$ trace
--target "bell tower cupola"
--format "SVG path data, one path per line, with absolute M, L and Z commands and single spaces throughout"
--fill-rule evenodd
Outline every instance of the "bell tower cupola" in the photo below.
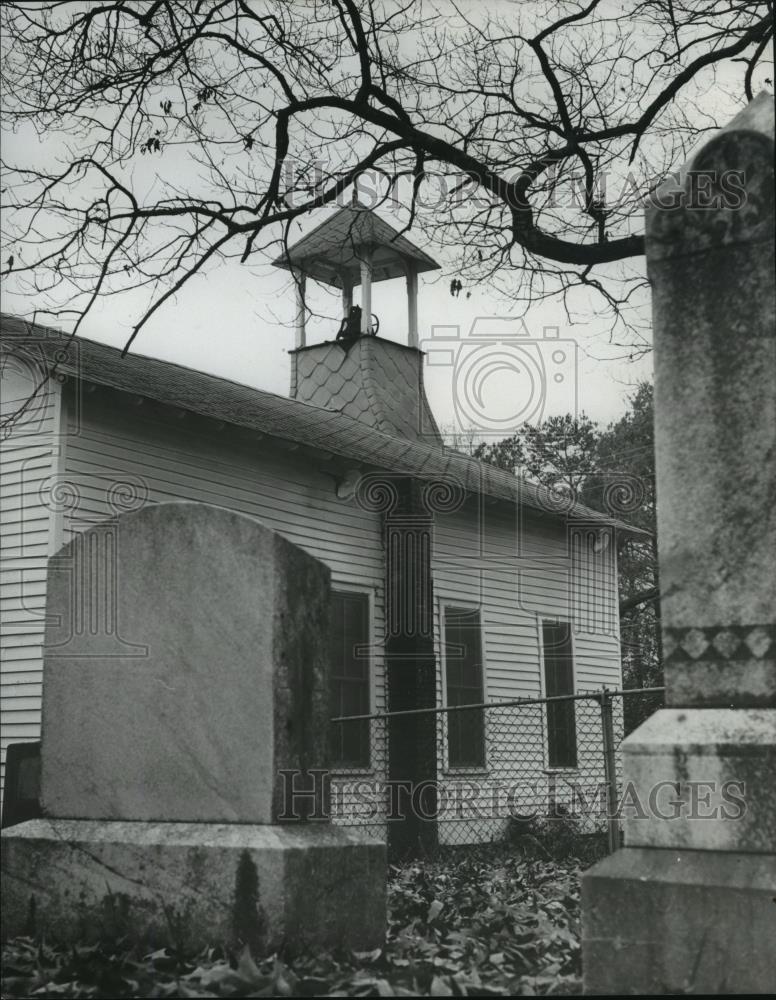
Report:
M 293 273 L 296 292 L 295 348 L 291 353 L 291 397 L 348 414 L 388 434 L 441 444 L 441 439 L 425 394 L 418 331 L 418 274 L 440 268 L 436 262 L 372 210 L 355 203 L 336 211 L 272 263 Z M 308 279 L 342 290 L 342 321 L 335 340 L 307 345 L 305 295 Z M 406 283 L 406 313 L 401 310 L 379 319 L 372 312 L 372 284 L 403 276 Z M 387 339 L 379 332 L 399 330 L 406 324 L 406 344 Z M 353 304 L 353 291 L 361 285 L 361 307 Z

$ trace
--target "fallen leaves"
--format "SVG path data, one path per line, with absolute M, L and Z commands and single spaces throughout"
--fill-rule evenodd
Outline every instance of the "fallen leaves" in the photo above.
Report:
M 201 997 L 346 996 L 354 997 L 441 996 L 572 995 L 581 992 L 581 962 L 579 940 L 579 865 L 575 862 L 528 860 L 504 850 L 474 849 L 452 853 L 443 859 L 390 867 L 388 893 L 388 930 L 384 946 L 366 953 L 304 955 L 288 962 L 276 954 L 258 960 L 247 948 L 235 956 L 212 948 L 191 959 L 163 949 L 144 954 L 105 946 L 55 948 L 23 938 L 8 943 L 3 950 L 3 997 Z

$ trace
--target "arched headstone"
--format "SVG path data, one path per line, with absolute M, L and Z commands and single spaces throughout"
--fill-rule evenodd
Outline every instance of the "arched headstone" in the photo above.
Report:
M 45 818 L 16 825 L 3 833 L 3 934 L 44 933 L 48 939 L 81 940 L 112 935 L 190 949 L 229 940 L 265 947 L 374 947 L 384 936 L 385 845 L 362 834 L 332 826 L 327 820 L 327 752 L 329 731 L 330 579 L 329 568 L 258 521 L 223 509 L 190 502 L 151 506 L 95 526 L 76 537 L 49 561 L 42 737 L 42 802 Z

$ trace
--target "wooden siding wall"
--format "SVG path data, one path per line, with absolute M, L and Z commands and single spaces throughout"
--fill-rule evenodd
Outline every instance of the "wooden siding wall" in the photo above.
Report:
M 151 502 L 189 500 L 222 505 L 258 518 L 329 565 L 335 587 L 369 592 L 373 610 L 373 711 L 384 710 L 384 593 L 382 531 L 379 515 L 360 509 L 353 499 L 338 499 L 335 487 L 344 467 L 207 419 L 98 387 L 73 404 L 66 392 L 63 413 L 64 447 L 58 443 L 58 397 L 48 394 L 38 434 L 7 443 L 3 450 L 3 606 L 10 626 L 4 636 L 4 742 L 39 738 L 46 559 L 58 546 L 93 523 Z M 542 696 L 540 618 L 573 620 L 576 691 L 621 686 L 615 564 L 611 552 L 595 553 L 587 547 L 575 569 L 586 582 L 582 599 L 573 601 L 574 567 L 564 526 L 506 504 L 471 498 L 455 513 L 437 515 L 434 532 L 435 637 L 440 705 L 444 697 L 441 610 L 445 604 L 482 608 L 486 701 Z M 50 479 L 64 503 L 53 509 L 43 481 Z M 489 763 L 497 763 L 502 750 L 488 745 Z M 544 764 L 539 751 L 533 765 L 541 771 Z M 472 839 L 482 839 L 474 826 Z
M 470 498 L 459 512 L 437 516 L 434 538 L 434 565 L 437 624 L 437 664 L 443 665 L 440 618 L 442 605 L 481 606 L 486 662 L 486 701 L 543 696 L 540 662 L 540 618 L 570 620 L 574 625 L 575 687 L 579 693 L 603 686 L 620 687 L 621 678 L 618 617 L 616 603 L 616 566 L 611 550 L 573 552 L 564 526 L 528 512 Z M 577 585 L 581 576 L 584 586 Z
M 135 404 L 124 395 L 96 390 L 86 395 L 78 433 L 68 439 L 65 467 L 68 479 L 78 487 L 79 503 L 65 518 L 65 540 L 88 524 L 148 503 L 177 500 L 191 500 L 223 506 L 257 518 L 330 566 L 334 587 L 364 589 L 373 595 L 375 646 L 381 648 L 383 629 L 383 590 L 380 516 L 360 509 L 354 500 L 336 497 L 337 468 L 290 450 L 283 453 L 276 445 L 205 419 L 149 403 Z M 378 677 L 382 677 L 382 663 L 378 656 L 373 666 Z M 383 708 L 378 698 L 375 710 Z
M 55 543 L 52 531 L 53 513 L 61 496 L 56 488 L 60 392 L 58 382 L 46 386 L 0 444 L 0 668 L 2 769 L 0 780 L 4 783 L 6 747 L 11 743 L 37 739 L 39 735 L 42 681 L 42 646 L 44 638 L 47 560 Z M 3 415 L 15 413 L 28 398 L 38 378 L 33 361 L 29 366 L 18 355 L 3 354 L 0 359 L 2 366 L 1 394 Z
M 437 518 L 434 538 L 437 659 L 440 703 L 444 703 L 443 607 L 449 605 L 480 608 L 485 662 L 485 701 L 544 697 L 541 639 L 542 618 L 567 620 L 572 623 L 575 693 L 621 686 L 621 673 L 615 559 L 611 547 L 595 552 L 585 537 L 569 536 L 564 525 L 531 512 L 471 497 L 460 511 Z M 578 769 L 554 772 L 547 767 L 547 745 L 543 711 L 539 706 L 485 711 L 487 765 L 482 771 L 448 770 L 446 759 L 440 762 L 440 780 L 450 800 L 456 800 L 455 788 L 474 782 L 481 790 L 470 801 L 471 820 L 456 818 L 440 822 L 440 841 L 450 843 L 476 842 L 503 834 L 504 819 L 486 820 L 493 784 L 530 781 L 535 788 L 523 802 L 527 811 L 542 812 L 550 798 L 569 800 L 571 783 L 593 786 L 604 778 L 598 705 L 585 701 L 576 704 Z M 444 745 L 445 720 L 439 726 Z

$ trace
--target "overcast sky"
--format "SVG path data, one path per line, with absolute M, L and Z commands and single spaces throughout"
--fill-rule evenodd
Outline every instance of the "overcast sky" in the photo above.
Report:
M 289 351 L 294 345 L 295 292 L 288 273 L 265 262 L 244 264 L 234 259 L 222 261 L 186 285 L 174 303 L 166 306 L 144 328 L 132 346 L 135 352 L 169 360 L 286 396 L 289 385 Z M 622 414 L 635 381 L 651 377 L 651 357 L 628 363 L 625 349 L 609 344 L 605 323 L 594 321 L 570 325 L 561 302 L 540 304 L 529 311 L 523 328 L 517 321 L 505 332 L 525 335 L 538 342 L 515 361 L 482 369 L 482 424 L 487 431 L 514 413 L 529 419 L 576 410 L 604 423 Z M 449 278 L 432 271 L 420 276 L 418 305 L 420 346 L 427 350 L 434 326 L 451 328 L 441 332 L 447 348 L 456 337 L 455 326 L 460 329 L 461 347 L 452 352 L 457 361 L 464 361 L 473 323 L 480 317 L 507 317 L 511 306 L 486 284 L 466 288 L 455 298 L 450 295 Z M 136 319 L 132 299 L 105 298 L 97 303 L 81 328 L 82 335 L 118 346 L 124 344 Z M 426 385 L 432 407 L 440 424 L 474 423 L 478 412 L 467 420 L 462 408 L 455 405 L 454 395 L 461 392 L 460 367 L 436 364 L 427 367 Z M 373 286 L 373 310 L 380 320 L 380 335 L 406 344 L 407 326 L 405 279 L 396 279 Z M 308 301 L 315 314 L 308 323 L 308 343 L 328 339 L 336 331 L 339 298 L 308 282 Z M 554 383 L 553 350 L 541 345 L 545 332 L 567 341 L 562 384 Z M 501 326 L 495 323 L 495 331 L 478 350 L 481 360 L 497 355 Z M 28 313 L 31 302 L 4 295 L 3 310 Z M 299 237 L 336 210 L 328 207 L 314 214 L 297 233 Z M 11 159 L 19 136 L 6 136 L 5 153 Z M 540 372 L 546 379 L 547 395 L 539 400 L 536 387 Z M 402 223 L 385 206 L 380 213 L 397 227 Z M 433 257 L 436 248 L 417 239 L 422 248 Z
M 280 394 L 289 392 L 289 351 L 294 344 L 295 295 L 287 272 L 276 269 L 256 254 L 244 265 L 235 258 L 222 260 L 186 284 L 176 300 L 162 308 L 142 330 L 133 345 L 135 352 L 162 358 Z M 502 327 L 491 323 L 492 336 L 482 341 L 481 358 L 490 354 L 494 363 L 480 365 L 478 389 L 482 392 L 482 423 L 487 431 L 490 415 L 501 427 L 510 415 L 534 421 L 552 414 L 583 412 L 603 424 L 621 415 L 637 381 L 652 377 L 649 353 L 629 362 L 627 349 L 609 342 L 607 322 L 601 316 L 600 302 L 580 300 L 582 321 L 571 322 L 560 299 L 531 307 L 522 327 L 516 322 L 508 333 L 521 333 L 531 341 L 523 355 L 525 363 L 499 362 Z M 450 296 L 450 275 L 434 272 L 421 276 L 419 286 L 419 328 L 421 347 L 428 351 L 434 327 L 447 327 L 441 339 L 453 363 L 427 365 L 427 391 L 438 421 L 444 425 L 477 423 L 470 404 L 466 415 L 455 403 L 463 391 L 461 365 L 468 355 L 472 326 L 479 317 L 506 317 L 511 306 L 486 284 L 466 287 L 458 297 Z M 99 300 L 80 330 L 83 335 L 122 347 L 138 317 L 132 296 Z M 403 278 L 377 285 L 373 291 L 373 310 L 380 318 L 380 335 L 406 343 L 406 298 Z M 308 343 L 330 338 L 337 327 L 338 298 L 308 285 L 310 307 L 330 319 L 309 322 Z M 4 136 L 4 157 L 9 161 L 29 159 L 33 139 L 27 131 Z M 184 151 L 171 148 L 165 152 L 165 166 L 183 187 L 193 168 Z M 305 218 L 291 238 L 298 238 L 335 211 L 327 207 Z M 31 302 L 6 294 L 2 305 L 5 310 L 30 315 Z M 645 293 L 637 301 L 637 325 L 649 324 L 649 297 Z M 440 256 L 437 248 L 410 234 L 431 257 Z M 403 222 L 386 207 L 380 213 L 399 228 Z M 737 110 L 732 106 L 719 113 L 724 122 Z M 437 349 L 427 353 L 428 362 L 444 357 Z M 150 156 L 138 168 L 145 172 L 152 166 Z M 546 334 L 565 342 L 560 350 Z

